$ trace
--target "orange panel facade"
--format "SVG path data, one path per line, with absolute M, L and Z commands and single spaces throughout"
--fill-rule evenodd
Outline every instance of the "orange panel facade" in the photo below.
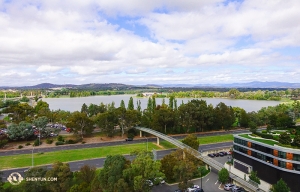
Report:
M 278 159 L 273 159 L 273 164 L 277 166 L 278 166 Z
M 289 162 L 286 162 L 286 169 L 288 169 L 292 170 L 293 168 L 293 164 Z
M 293 153 L 286 153 L 286 159 L 291 160 L 293 160 Z
M 251 142 L 248 141 L 247 144 L 248 147 L 251 148 Z
M 247 150 L 247 153 L 250 157 L 251 155 L 251 150 Z
M 278 157 L 278 150 L 273 149 L 275 150 L 273 150 L 273 155 Z

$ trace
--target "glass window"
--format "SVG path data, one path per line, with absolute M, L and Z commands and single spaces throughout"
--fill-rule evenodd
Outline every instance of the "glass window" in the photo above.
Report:
M 293 154 L 293 160 L 296 161 L 300 161 L 300 154 Z
M 278 153 L 278 157 L 285 159 L 286 159 L 286 153 L 284 152 L 279 151 Z
M 278 161 L 278 166 L 284 168 L 286 168 L 286 162 L 282 161 Z

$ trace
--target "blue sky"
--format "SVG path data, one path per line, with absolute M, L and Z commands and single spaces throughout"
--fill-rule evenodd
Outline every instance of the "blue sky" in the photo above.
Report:
M 67 83 L 77 84 L 94 83 L 120 83 L 137 85 L 150 84 L 200 84 L 239 83 L 255 81 L 276 81 L 296 83 L 300 83 L 300 19 L 300 0 L 283 1 L 253 0 L 236 1 L 226 0 L 144 0 L 110 0 L 67 0 L 63 1 L 55 0 L 0 0 L 0 85 L 14 86 L 33 85 L 44 83 L 62 84 Z

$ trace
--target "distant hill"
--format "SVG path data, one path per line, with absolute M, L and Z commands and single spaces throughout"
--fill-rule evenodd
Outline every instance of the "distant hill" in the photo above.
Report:
M 270 88 L 277 89 L 288 88 L 300 88 L 300 83 L 275 82 L 268 82 L 252 81 L 254 82 L 242 83 L 220 84 L 165 84 L 157 85 L 159 84 L 136 85 L 129 85 L 117 83 L 108 83 L 102 84 L 94 83 L 78 85 L 70 84 L 65 84 L 61 85 L 48 83 L 44 83 L 32 86 L 8 87 L 10 86 L 0 86 L 0 89 L 46 89 L 59 88 L 63 87 L 73 89 L 79 89 L 102 90 L 107 90 L 111 89 L 120 90 L 140 89 L 147 88 L 145 89 L 158 88 L 191 88 L 189 89 L 196 88 L 265 88 L 263 89 Z

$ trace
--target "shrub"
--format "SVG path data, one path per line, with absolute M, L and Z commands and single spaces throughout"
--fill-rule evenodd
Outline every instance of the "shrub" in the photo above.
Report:
M 25 146 L 27 146 L 31 145 L 31 143 L 26 143 Z
M 82 144 L 85 144 L 87 142 L 83 141 L 82 140 Z
M 65 144 L 73 144 L 77 143 L 77 142 L 71 139 L 67 140 L 66 139 Z
M 288 145 L 291 144 L 291 138 L 289 134 L 286 133 L 288 132 L 283 132 L 285 133 L 280 134 L 279 138 L 279 142 L 282 144 Z
M 8 142 L 8 140 L 6 139 L 2 139 L 4 140 L 0 140 L 0 148 L 4 147 Z
M 64 142 L 65 141 L 63 136 L 61 135 L 60 134 L 57 138 L 57 142 L 58 141 Z
M 53 143 L 53 139 L 51 139 L 47 138 L 46 141 L 47 144 L 52 144 Z
M 59 145 L 63 145 L 66 144 L 62 141 L 58 141 L 54 144 L 57 146 Z
M 267 133 L 267 131 L 266 130 L 262 130 L 261 133 Z
M 23 147 L 24 146 L 20 145 L 19 144 L 18 149 L 22 149 Z
M 34 142 L 34 146 L 38 146 L 42 144 L 42 141 L 39 141 L 39 139 L 36 139 Z

